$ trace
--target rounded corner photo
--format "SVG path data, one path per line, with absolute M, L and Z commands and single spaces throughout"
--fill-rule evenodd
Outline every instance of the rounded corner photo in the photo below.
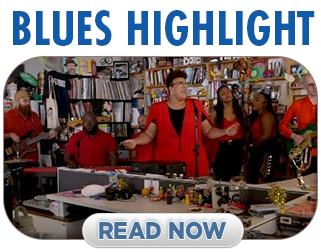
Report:
M 39 239 L 85 239 L 85 232 L 89 234 L 97 230 L 96 223 L 104 217 L 92 217 L 93 224 L 83 225 L 87 218 L 97 213 L 107 215 L 113 213 L 133 213 L 132 219 L 128 214 L 124 219 L 129 223 L 142 214 L 172 213 L 184 223 L 183 213 L 195 215 L 195 229 L 202 213 L 227 213 L 237 216 L 236 225 L 240 219 L 244 231 L 242 239 L 284 239 L 295 236 L 307 227 L 312 220 L 317 208 L 317 112 L 318 91 L 313 75 L 305 66 L 291 58 L 281 56 L 207 57 L 89 57 L 81 56 L 47 57 L 33 57 L 21 63 L 12 71 L 5 84 L 3 93 L 4 145 L 3 151 L 4 169 L 4 207 L 11 224 L 25 235 Z M 174 226 L 177 233 L 167 244 L 184 248 L 184 242 L 192 242 L 195 232 L 188 233 L 184 240 L 179 238 L 178 227 Z M 135 238 L 136 243 L 127 239 L 115 246 L 128 246 L 132 244 L 143 247 L 166 246 L 143 239 Z M 226 247 L 224 239 L 211 242 L 201 235 L 197 243 L 201 248 L 203 237 L 207 247 Z M 92 241 L 105 247 L 111 230 L 104 230 L 105 236 L 101 239 L 91 236 Z M 169 224 L 162 220 L 157 228 Z M 114 223 L 106 226 L 116 228 L 116 218 Z

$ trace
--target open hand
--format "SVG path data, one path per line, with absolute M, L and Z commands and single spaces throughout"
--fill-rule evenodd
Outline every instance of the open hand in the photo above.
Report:
M 122 144 L 125 148 L 130 150 L 135 149 L 136 145 L 136 141 L 133 139 L 129 139 L 127 140 L 126 140 L 120 143 L 121 146 Z

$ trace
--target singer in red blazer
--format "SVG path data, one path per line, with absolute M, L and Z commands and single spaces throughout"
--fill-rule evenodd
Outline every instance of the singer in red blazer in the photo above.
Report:
M 184 162 L 186 165 L 186 177 L 209 176 L 209 166 L 205 149 L 202 139 L 203 136 L 213 139 L 221 137 L 225 135 L 235 135 L 237 131 L 238 125 L 232 125 L 226 129 L 222 129 L 214 128 L 201 102 L 200 101 L 187 98 L 187 87 L 186 80 L 187 76 L 185 72 L 180 70 L 174 70 L 168 76 L 166 83 L 170 95 L 169 100 L 153 104 L 150 111 L 145 131 L 138 138 L 125 140 L 122 144 L 129 149 L 133 149 L 138 145 L 145 145 L 153 141 L 153 160 L 157 162 L 164 163 Z M 196 167 L 196 157 L 195 148 L 196 144 L 195 135 L 196 124 L 197 126 L 199 152 L 198 159 L 198 164 Z M 196 122 L 195 115 L 197 115 L 197 125 Z
M 157 134 L 154 140 L 153 161 L 163 163 L 184 162 L 186 165 L 186 176 L 188 177 L 196 175 L 195 134 L 195 120 L 194 103 L 199 114 L 198 121 L 198 135 L 199 153 L 198 172 L 198 176 L 208 176 L 209 166 L 205 149 L 202 139 L 202 127 L 201 123 L 202 119 L 210 121 L 204 108 L 199 100 L 186 99 L 185 113 L 180 136 L 177 133 L 172 124 L 168 107 L 167 102 L 160 102 L 152 106 L 150 112 L 147 123 L 146 128 L 153 122 L 157 125 Z

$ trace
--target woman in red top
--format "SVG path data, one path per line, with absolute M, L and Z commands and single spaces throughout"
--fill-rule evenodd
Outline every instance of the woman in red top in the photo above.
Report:
M 258 93 L 252 102 L 252 107 L 253 111 L 251 115 L 250 122 L 249 150 L 250 156 L 247 171 L 247 177 L 246 181 L 249 183 L 255 184 L 274 180 L 274 173 L 280 151 L 279 145 L 277 141 L 278 133 L 278 123 L 272 104 L 270 96 L 264 93 Z
M 221 86 L 217 91 L 218 97 L 218 101 L 215 107 L 214 111 L 211 116 L 216 127 L 220 129 L 226 129 L 234 124 L 239 124 L 239 126 L 236 134 L 232 136 L 225 135 L 219 138 L 219 146 L 214 165 L 215 180 L 229 181 L 233 176 L 239 176 L 242 167 L 243 159 L 243 141 L 245 133 L 245 115 L 243 110 L 234 96 L 231 90 L 226 86 Z
M 169 74 L 166 82 L 170 97 L 168 101 L 159 102 L 152 105 L 148 119 L 145 132 L 140 134 L 138 138 L 127 140 L 121 143 L 128 149 L 133 149 L 138 145 L 144 145 L 149 143 L 154 139 L 153 157 L 153 161 L 161 163 L 167 163 L 184 162 L 186 166 L 186 177 L 209 176 L 209 167 L 202 139 L 202 134 L 209 138 L 218 138 L 227 135 L 235 135 L 239 125 L 232 125 L 226 129 L 219 129 L 212 127 L 211 121 L 206 112 L 201 102 L 197 100 L 187 99 L 187 87 L 186 80 L 187 76 L 185 72 L 179 70 L 175 70 Z

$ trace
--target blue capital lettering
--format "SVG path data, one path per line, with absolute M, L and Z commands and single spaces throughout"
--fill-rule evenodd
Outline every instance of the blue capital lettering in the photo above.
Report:
M 113 232 L 113 227 L 111 223 L 109 222 L 99 222 L 99 238 L 100 240 L 104 239 L 104 236 L 107 236 L 107 239 L 113 239 L 112 235 L 111 234 L 112 230 Z
M 287 23 L 282 23 L 282 12 L 280 11 L 276 11 L 275 22 L 275 44 L 277 45 L 281 45 L 282 43 L 282 31 L 284 30 L 288 30 L 288 44 L 291 45 L 295 45 L 295 12 L 293 11 L 289 11 L 289 22 Z
M 233 43 L 233 39 L 229 38 L 230 39 L 226 38 L 226 11 L 219 11 L 219 45 L 232 45 Z
M 129 11 L 128 14 L 128 45 L 135 45 L 135 31 L 137 30 L 141 30 L 141 37 L 142 45 L 148 45 L 148 11 L 142 11 L 141 16 L 141 23 L 135 23 L 135 12 L 133 11 Z
M 66 46 L 70 44 L 73 40 L 73 12 L 71 11 L 67 11 L 66 14 L 66 38 L 63 40 L 61 39 L 60 34 L 60 11 L 54 11 L 53 14 L 53 39 L 56 44 L 62 46 Z
M 23 45 L 29 42 L 31 35 L 30 30 L 27 28 L 30 23 L 30 19 L 29 15 L 25 12 L 19 11 L 13 11 L 13 45 Z M 23 36 L 20 40 L 20 31 L 24 32 L 23 33 Z M 20 18 L 24 19 L 23 20 L 23 21 L 20 25 Z
M 161 232 L 161 229 L 158 223 L 154 222 L 147 222 L 146 225 L 146 239 L 154 239 L 158 238 Z M 156 230 L 157 231 L 153 234 L 151 234 L 151 229 L 153 226 Z
M 175 17 L 179 17 L 181 21 L 187 18 L 184 12 L 177 10 L 170 12 L 166 20 L 165 25 L 165 30 L 166 36 L 168 40 L 172 45 L 177 46 L 184 44 L 187 38 L 188 32 L 188 27 L 186 26 L 178 26 L 176 31 L 181 33 L 181 37 L 177 40 L 174 38 L 173 34 L 173 30 L 172 25 L 173 27 L 173 21 Z
M 195 240 L 200 238 L 202 234 L 202 226 L 197 222 L 190 222 L 186 227 L 186 234 L 190 239 Z M 194 234 L 191 233 L 191 230 L 194 226 L 197 230 L 198 231 Z
M 206 14 L 206 23 L 204 24 L 200 24 L 200 12 L 198 11 L 194 11 L 193 14 L 193 45 L 199 45 L 200 43 L 200 30 L 205 30 L 206 32 L 206 45 L 213 45 L 213 12 L 211 11 L 207 11 Z
M 102 46 L 108 45 L 111 40 L 111 36 L 112 36 L 110 29 L 102 22 L 102 18 L 105 16 L 109 18 L 109 11 L 103 10 L 97 13 L 95 20 L 97 28 L 101 30 L 105 35 L 105 38 L 101 40 L 99 39 L 96 40 L 97 45 Z
M 127 223 L 125 222 L 114 222 L 114 238 L 117 239 L 127 239 L 127 235 L 122 235 L 118 233 L 122 232 L 126 232 L 126 229 L 123 229 L 119 227 L 126 226 Z
M 175 232 L 179 239 L 184 239 L 184 222 L 180 222 L 179 224 L 179 228 L 176 226 L 174 222 L 169 222 L 169 239 L 172 240 L 174 239 L 174 232 Z
M 310 17 L 314 17 L 314 11 L 298 11 L 297 13 L 297 17 L 302 17 L 302 40 L 303 45 L 309 45 L 309 19 Z
M 128 239 L 133 239 L 134 236 L 138 236 L 141 240 L 144 240 L 145 238 L 139 222 L 134 222 L 134 224 L 133 225 L 129 236 Z
M 237 11 L 236 14 L 236 45 L 243 45 L 243 11 Z
M 37 11 L 36 14 L 36 45 L 49 45 L 50 43 L 49 39 L 47 38 L 43 38 L 43 12 L 41 11 Z
M 155 11 L 154 14 L 154 45 L 161 45 L 161 12 L 159 11 Z
M 221 240 L 222 238 L 226 223 L 227 222 L 222 222 L 219 230 L 216 222 L 213 222 L 209 230 L 208 224 L 207 222 L 203 222 L 203 224 L 207 240 L 208 239 L 212 239 L 213 237 L 213 232 L 215 232 L 215 234 L 218 240 Z
M 269 17 L 265 12 L 261 10 L 257 10 L 252 13 L 251 14 L 248 20 L 247 29 L 249 38 L 252 43 L 257 46 L 261 46 L 265 44 L 268 41 L 270 32 L 270 27 L 268 26 L 260 26 L 259 29 L 260 32 L 263 32 L 263 36 L 261 40 L 258 40 L 255 35 L 254 25 L 255 25 L 256 18 L 260 16 L 263 19 L 261 20 L 265 20 L 269 18 Z
M 78 44 L 81 45 L 92 45 L 92 40 L 90 39 L 86 39 L 85 36 L 85 31 L 89 31 L 91 30 L 91 26 L 89 24 L 85 24 L 85 18 L 87 17 L 91 17 L 91 11 L 80 11 L 78 14 Z

